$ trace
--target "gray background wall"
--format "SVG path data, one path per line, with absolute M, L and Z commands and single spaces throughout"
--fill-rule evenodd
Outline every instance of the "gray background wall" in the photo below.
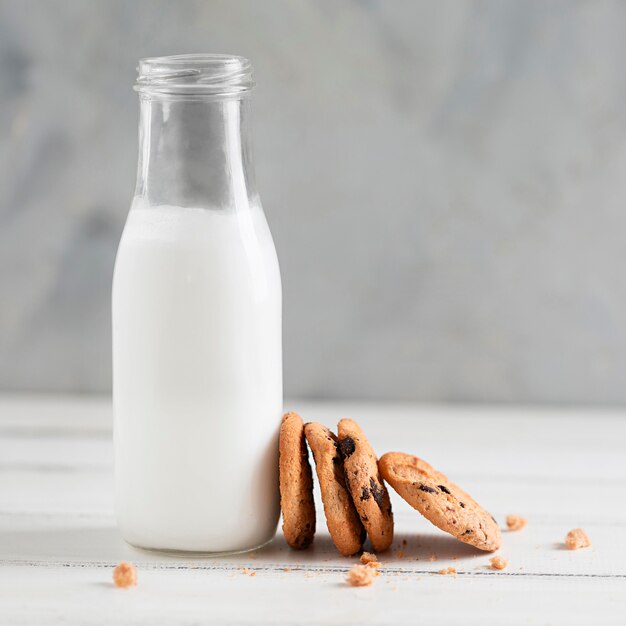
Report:
M 133 191 L 136 157 L 137 102 L 131 87 L 138 57 L 197 51 L 220 51 L 249 55 L 256 67 L 254 132 L 259 186 L 281 260 L 285 298 L 285 382 L 288 395 L 463 401 L 626 403 L 626 2 L 297 1 L 237 2 L 58 1 L 0 2 L 0 389 L 105 392 L 110 388 L 110 282 L 115 250 Z

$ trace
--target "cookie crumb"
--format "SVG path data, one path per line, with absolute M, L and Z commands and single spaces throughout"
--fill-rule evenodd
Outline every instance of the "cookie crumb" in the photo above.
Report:
M 396 558 L 400 560 L 404 558 L 404 551 L 402 550 L 397 550 L 394 555 Z
M 513 531 L 518 531 L 524 528 L 527 524 L 527 519 L 521 516 L 517 515 L 508 515 L 506 518 L 506 523 L 508 530 Z
M 357 564 L 348 572 L 345 580 L 348 585 L 358 587 L 365 586 L 369 586 L 373 584 L 374 578 L 379 574 L 375 569 L 367 565 L 363 565 Z
M 287 567 L 283 568 L 283 571 L 286 572 L 290 572 L 291 570 L 291 568 Z
M 508 565 L 508 561 L 499 556 L 495 556 L 490 559 L 490 564 L 491 568 L 497 570 L 501 570 L 505 569 Z
M 375 569 L 380 568 L 382 564 L 377 560 L 376 554 L 371 553 L 367 552 L 363 552 L 360 558 L 361 564 L 368 566 Z
M 568 549 L 572 550 L 589 547 L 591 543 L 587 535 L 582 528 L 575 528 L 567 533 L 565 540 L 565 544 Z
M 243 573 L 251 577 L 257 576 L 256 575 L 256 571 L 250 570 L 249 568 L 243 567 L 242 570 Z
M 135 566 L 131 563 L 122 561 L 113 569 L 113 581 L 116 587 L 122 588 L 126 588 L 137 585 L 137 572 Z
M 438 574 L 443 575 L 455 575 L 457 574 L 457 570 L 453 567 L 448 567 L 438 571 Z

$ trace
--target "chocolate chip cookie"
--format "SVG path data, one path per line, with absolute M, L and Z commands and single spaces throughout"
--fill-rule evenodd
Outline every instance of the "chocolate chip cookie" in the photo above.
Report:
M 346 484 L 362 523 L 366 530 L 375 551 L 381 552 L 389 548 L 393 540 L 393 517 L 389 494 L 380 474 L 376 455 L 365 435 L 357 423 L 350 419 L 342 419 L 338 425 L 339 448 L 343 459 Z
M 495 519 L 466 493 L 453 483 L 444 475 L 433 468 L 426 462 L 414 456 L 402 453 L 391 452 L 382 456 L 379 462 L 379 466 L 382 476 L 394 489 L 403 498 L 436 526 L 464 542 L 486 551 L 495 551 L 500 547 L 501 533 Z
M 283 520 L 283 532 L 288 545 L 295 549 L 305 549 L 312 543 L 315 532 L 316 515 L 313 494 L 312 470 L 308 458 L 308 452 L 305 441 L 303 420 L 297 413 L 291 412 L 283 415 L 280 431 L 279 457 L 280 495 Z
M 328 530 L 336 547 L 343 556 L 350 556 L 361 550 L 366 534 L 345 483 L 343 461 L 339 451 L 337 438 L 329 429 L 318 423 L 307 423 L 304 428 L 306 439 L 313 453 L 322 497 Z

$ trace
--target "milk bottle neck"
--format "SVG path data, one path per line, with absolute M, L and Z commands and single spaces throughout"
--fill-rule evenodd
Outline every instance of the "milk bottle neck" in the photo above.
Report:
M 248 126 L 249 106 L 248 93 L 238 96 L 215 98 L 190 98 L 144 97 L 140 98 L 139 155 L 137 182 L 135 195 L 151 206 L 162 205 L 202 208 L 242 209 L 254 202 L 257 194 L 254 181 Z

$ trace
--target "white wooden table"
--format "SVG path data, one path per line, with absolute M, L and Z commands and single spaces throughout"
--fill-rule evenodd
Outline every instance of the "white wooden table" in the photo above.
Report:
M 112 458 L 110 406 L 108 401 L 73 398 L 0 398 L 0 622 L 1 626 L 74 624 L 398 624 L 626 624 L 626 413 L 616 411 L 511 409 L 342 404 L 286 403 L 307 418 L 333 426 L 339 417 L 350 416 L 360 421 L 379 454 L 391 450 L 411 451 L 425 458 L 469 491 L 501 521 L 510 512 L 529 518 L 526 530 L 505 533 L 501 553 L 511 565 L 499 573 L 488 568 L 489 555 L 463 545 L 430 525 L 392 492 L 397 540 L 391 552 L 382 556 L 383 570 L 373 587 L 355 589 L 344 584 L 345 573 L 357 560 L 338 557 L 329 539 L 319 506 L 319 530 L 313 549 L 300 554 L 288 550 L 279 531 L 273 543 L 257 553 L 228 558 L 183 559 L 130 549 L 118 536 L 112 510 Z M 124 558 L 138 565 L 139 585 L 127 591 L 114 588 L 111 582 L 112 566 Z M 567 551 L 562 542 L 568 529 L 583 526 L 594 544 L 589 550 Z M 458 570 L 457 576 L 441 576 L 435 572 L 451 565 Z M 244 567 L 256 573 L 254 577 L 242 572 Z

